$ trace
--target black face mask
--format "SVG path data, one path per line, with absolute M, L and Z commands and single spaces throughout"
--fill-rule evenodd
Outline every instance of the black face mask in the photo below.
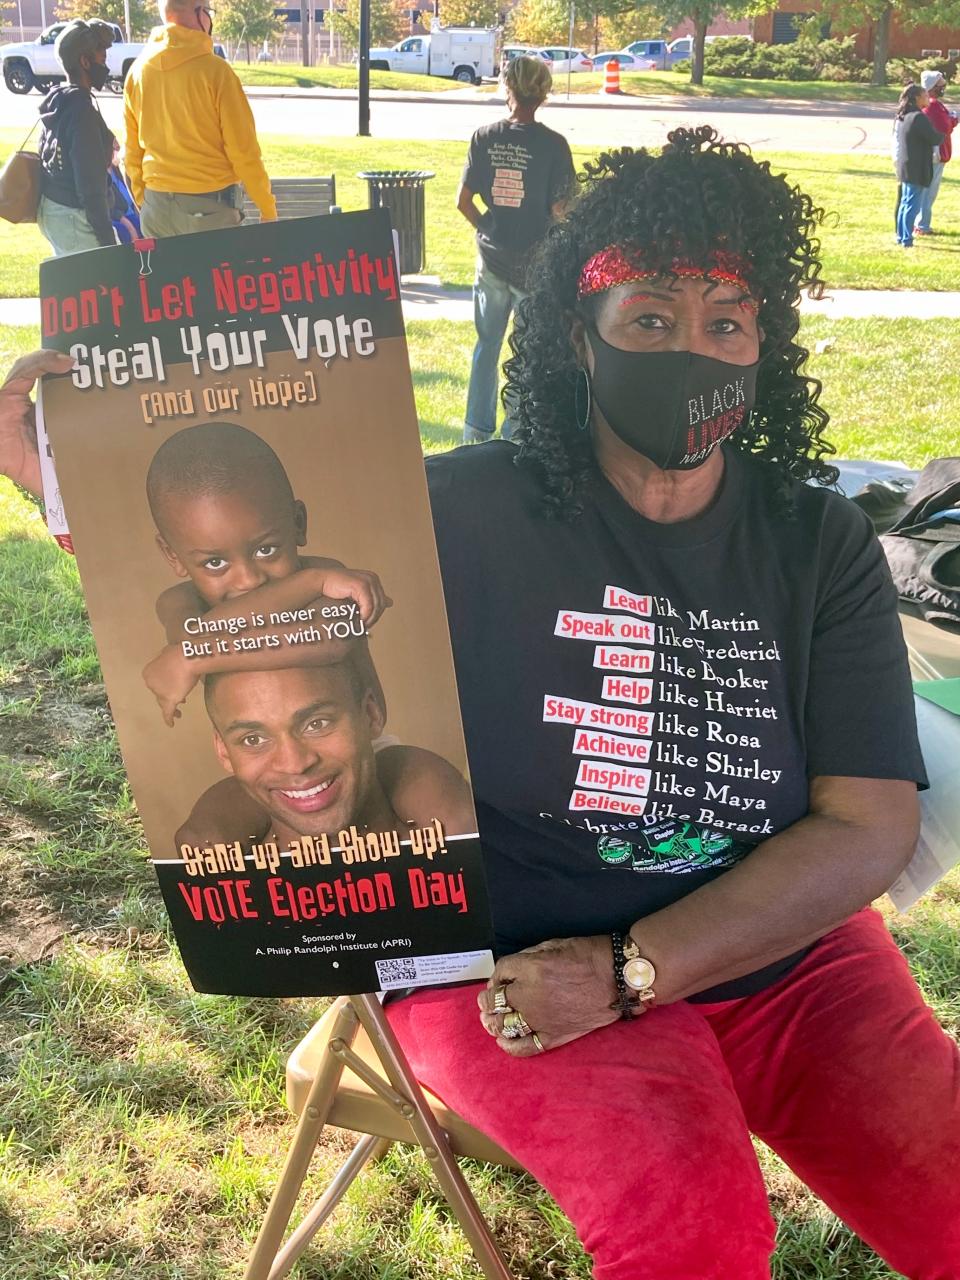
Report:
M 633 352 L 611 346 L 590 326 L 589 339 L 595 363 L 591 379 L 593 398 L 612 430 L 632 449 L 648 458 L 661 470 L 688 470 L 702 465 L 716 447 L 747 420 L 754 404 L 759 360 L 751 365 L 740 365 L 688 352 Z
M 104 88 L 110 75 L 109 69 L 105 63 L 94 62 L 88 71 L 88 75 L 93 89 L 99 91 Z

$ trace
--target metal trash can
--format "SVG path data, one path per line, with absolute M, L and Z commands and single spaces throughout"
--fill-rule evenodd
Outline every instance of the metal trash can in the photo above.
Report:
M 423 269 L 425 262 L 425 182 L 435 176 L 431 171 L 370 171 L 356 175 L 368 182 L 368 208 L 386 208 L 390 210 L 392 225 L 399 235 L 401 275 L 419 274 Z

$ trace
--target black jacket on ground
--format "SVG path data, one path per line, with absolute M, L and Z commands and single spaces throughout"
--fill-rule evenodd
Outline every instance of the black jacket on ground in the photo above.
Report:
M 897 121 L 898 139 L 897 179 L 902 183 L 908 183 L 929 188 L 933 178 L 933 148 L 939 146 L 945 136 L 935 129 L 923 111 L 916 108 Z
M 51 201 L 71 208 L 83 210 L 100 244 L 106 246 L 116 244 L 109 215 L 108 198 L 108 165 L 112 159 L 114 136 L 95 107 L 90 92 L 72 84 L 58 85 L 47 94 L 40 106 L 42 129 L 40 143 L 41 175 L 41 193 Z

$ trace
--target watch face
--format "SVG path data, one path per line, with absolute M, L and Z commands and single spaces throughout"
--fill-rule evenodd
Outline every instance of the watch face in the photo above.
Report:
M 626 984 L 632 989 L 638 991 L 645 991 L 652 987 L 655 981 L 656 973 L 653 964 L 648 960 L 642 957 L 628 960 L 623 969 L 623 977 Z

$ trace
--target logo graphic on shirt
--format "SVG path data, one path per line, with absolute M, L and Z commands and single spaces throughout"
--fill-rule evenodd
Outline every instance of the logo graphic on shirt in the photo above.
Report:
M 712 868 L 727 867 L 738 861 L 744 850 L 738 849 L 732 837 L 726 834 L 703 828 L 692 822 L 667 820 L 639 832 L 637 845 L 616 836 L 602 836 L 598 842 L 597 851 L 601 859 L 609 865 L 622 865 L 629 861 L 633 871 L 681 874 Z
M 598 842 L 597 851 L 601 859 L 605 862 L 612 865 L 618 865 L 630 860 L 633 853 L 634 846 L 631 842 L 616 836 L 602 836 Z

